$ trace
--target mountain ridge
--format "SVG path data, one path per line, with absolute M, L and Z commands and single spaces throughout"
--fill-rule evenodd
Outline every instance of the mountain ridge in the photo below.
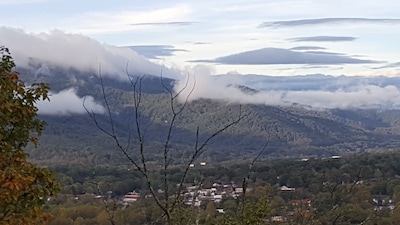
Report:
M 240 104 L 227 101 L 201 98 L 189 101 L 182 115 L 178 118 L 172 141 L 177 150 L 176 157 L 179 157 L 179 149 L 192 148 L 195 140 L 197 127 L 201 133 L 200 138 L 204 138 L 233 119 L 240 113 L 249 114 L 237 126 L 233 126 L 213 141 L 203 157 L 219 161 L 251 158 L 264 144 L 269 143 L 262 157 L 321 157 L 333 155 L 385 149 L 390 150 L 400 148 L 400 114 L 398 110 L 366 109 L 313 109 L 303 105 L 273 106 L 258 104 Z M 109 139 L 95 127 L 87 113 L 64 115 L 40 115 L 48 124 L 41 139 L 41 146 L 37 149 L 29 149 L 32 160 L 42 163 L 60 162 L 67 163 L 93 163 L 97 164 L 120 163 L 124 160 Z M 150 150 L 149 157 L 157 162 L 171 114 L 169 91 L 173 91 L 174 80 L 165 78 L 162 83 L 159 76 L 130 77 L 140 79 L 142 106 L 141 115 L 147 130 L 146 137 Z M 104 91 L 113 113 L 113 117 L 122 139 L 135 134 L 128 125 L 134 124 L 133 111 L 134 92 L 130 83 L 103 76 Z M 94 73 L 84 73 L 72 70 L 68 72 L 61 70 L 50 71 L 53 76 L 42 76 L 42 81 L 47 82 L 58 91 L 74 87 L 79 97 L 90 96 L 98 103 L 104 105 L 100 79 Z M 236 88 L 244 94 L 251 96 L 260 90 L 243 85 L 234 84 L 229 88 Z M 109 125 L 107 117 L 100 114 L 98 118 L 103 125 Z M 35 71 L 22 70 L 21 75 L 24 79 Z

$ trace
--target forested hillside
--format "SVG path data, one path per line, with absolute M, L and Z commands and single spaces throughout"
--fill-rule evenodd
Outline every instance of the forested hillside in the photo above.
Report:
M 400 114 L 398 110 L 367 109 L 313 109 L 303 105 L 277 106 L 246 104 L 240 105 L 236 103 L 204 99 L 189 101 L 184 111 L 177 119 L 176 128 L 172 137 L 173 142 L 177 149 L 192 147 L 196 136 L 196 129 L 199 128 L 200 137 L 205 137 L 241 113 L 247 116 L 237 125 L 230 128 L 215 139 L 207 148 L 209 149 L 202 157 L 218 161 L 226 161 L 250 158 L 264 145 L 268 143 L 262 157 L 321 157 L 342 154 L 348 152 L 383 151 L 389 149 L 397 149 L 400 145 Z M 94 124 L 87 113 L 75 114 L 71 113 L 52 115 L 40 115 L 48 123 L 39 148 L 30 151 L 32 158 L 38 162 L 55 163 L 121 163 L 124 159 L 114 151 L 115 147 Z M 118 134 L 123 138 L 134 137 L 134 92 L 131 81 L 136 81 L 137 76 L 125 81 L 113 79 L 106 76 L 101 80 L 95 73 L 84 73 L 71 69 L 52 68 L 50 72 L 33 74 L 30 70 L 20 69 L 27 81 L 39 80 L 50 83 L 53 93 L 72 88 L 79 97 L 91 96 L 99 103 L 104 105 L 103 93 L 101 87 L 103 81 L 104 93 L 110 106 Z M 141 119 L 146 126 L 146 143 L 154 151 L 150 154 L 156 161 L 166 131 L 171 113 L 169 91 L 173 89 L 174 80 L 147 75 L 140 79 Z M 108 126 L 110 120 L 107 116 L 100 114 L 96 117 L 102 125 Z M 241 91 L 251 96 L 256 91 L 242 86 L 237 86 Z

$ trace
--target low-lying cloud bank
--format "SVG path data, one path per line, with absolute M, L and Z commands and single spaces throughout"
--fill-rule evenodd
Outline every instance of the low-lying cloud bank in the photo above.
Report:
M 187 96 L 194 84 L 194 89 L 190 95 L 189 100 L 204 99 L 213 99 L 232 103 L 249 104 L 258 104 L 278 106 L 289 106 L 298 105 L 312 108 L 317 110 L 338 108 L 345 109 L 353 108 L 372 109 L 400 109 L 400 79 L 387 79 L 383 77 L 379 77 L 371 80 L 365 77 L 336 77 L 319 75 L 318 76 L 273 77 L 248 75 L 233 75 L 213 76 L 203 75 L 190 77 L 189 86 L 181 95 L 182 99 Z M 181 81 L 175 87 L 176 91 L 183 89 L 187 81 Z M 238 87 L 243 86 L 250 88 L 246 90 Z M 252 89 L 255 91 L 248 91 Z
M 0 44 L 9 48 L 17 66 L 21 68 L 34 70 L 36 74 L 40 74 L 51 75 L 49 67 L 57 67 L 66 70 L 73 69 L 82 72 L 91 76 L 94 74 L 99 75 L 99 70 L 101 67 L 101 75 L 115 79 L 124 81 L 128 81 L 127 74 L 132 75 L 160 75 L 161 71 L 164 77 L 176 78 L 180 77 L 180 72 L 152 62 L 128 47 L 124 48 L 102 44 L 94 39 L 78 34 L 70 34 L 57 30 L 47 33 L 28 33 L 23 30 L 5 27 L 0 27 Z M 39 114 L 46 115 L 58 115 L 81 114 L 86 112 L 82 105 L 84 100 L 86 107 L 96 113 L 103 113 L 104 109 L 102 105 L 95 102 L 93 97 L 89 96 L 85 97 L 79 97 L 75 89 L 71 88 L 57 93 L 51 93 L 50 101 L 38 102 Z M 57 74 L 51 74 L 53 76 L 57 76 Z
M 16 63 L 20 67 L 28 67 L 35 63 L 46 63 L 68 69 L 73 68 L 82 71 L 98 72 L 100 65 L 103 75 L 113 76 L 120 79 L 126 79 L 126 71 L 127 63 L 129 66 L 128 71 L 132 74 L 136 74 L 140 75 L 145 74 L 159 75 L 162 70 L 165 77 L 176 78 L 180 72 L 151 62 L 148 59 L 129 48 L 123 48 L 102 44 L 95 40 L 79 34 L 69 34 L 57 30 L 47 33 L 27 33 L 22 30 L 4 27 L 0 27 L 0 43 L 9 48 Z
M 183 90 L 180 96 L 183 101 L 189 94 L 189 101 L 200 99 L 209 99 L 237 104 L 253 104 L 279 106 L 303 106 L 308 108 L 317 110 L 338 108 L 343 109 L 400 109 L 400 79 L 396 79 L 392 84 L 381 76 L 382 81 L 377 80 L 369 81 L 360 77 L 346 77 L 346 79 L 328 76 L 310 76 L 286 77 L 287 86 L 284 81 L 278 83 L 272 81 L 280 78 L 275 78 L 260 76 L 250 76 L 236 75 L 213 76 L 202 74 L 204 75 L 188 76 L 189 82 L 184 79 L 177 82 L 174 88 L 176 92 Z M 50 93 L 50 102 L 44 101 L 38 103 L 39 114 L 44 115 L 56 115 L 85 114 L 86 112 L 83 103 L 89 111 L 100 114 L 105 113 L 105 108 L 91 96 L 79 97 L 75 88 L 70 88 L 57 93 Z M 197 72 L 212 72 L 205 67 L 204 69 L 195 68 Z M 325 82 L 331 84 L 320 85 Z M 314 83 L 314 87 L 309 86 Z
M 58 93 L 50 93 L 49 97 L 50 101 L 42 101 L 38 102 L 37 106 L 39 110 L 38 113 L 42 115 L 57 115 L 61 116 L 73 114 L 82 114 L 87 113 L 84 107 L 91 112 L 98 113 L 104 113 L 105 109 L 102 105 L 96 102 L 92 96 L 79 97 L 77 94 L 75 89 L 71 88 L 62 91 Z

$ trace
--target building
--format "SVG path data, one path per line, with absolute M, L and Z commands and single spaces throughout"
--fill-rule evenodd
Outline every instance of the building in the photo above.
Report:
M 132 192 L 130 192 L 125 195 L 124 194 L 123 201 L 125 203 L 131 203 L 135 202 L 140 198 L 140 194 L 134 191 Z

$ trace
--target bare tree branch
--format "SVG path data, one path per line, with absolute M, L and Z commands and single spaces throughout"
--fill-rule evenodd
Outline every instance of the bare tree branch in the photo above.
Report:
M 205 148 L 210 141 L 221 133 L 227 130 L 228 128 L 233 126 L 240 122 L 241 120 L 247 116 L 249 115 L 245 114 L 242 114 L 241 107 L 240 105 L 239 108 L 239 114 L 235 120 L 227 124 L 223 127 L 216 131 L 207 138 L 200 145 L 199 142 L 199 128 L 197 128 L 196 133 L 196 139 L 193 153 L 190 158 L 186 165 L 180 181 L 176 197 L 172 207 L 174 208 L 179 202 L 183 186 L 183 184 L 187 176 L 191 164 L 202 154 L 205 149 Z
M 116 224 L 114 219 L 115 217 L 115 212 L 117 208 L 115 199 L 113 202 L 113 205 L 111 209 L 110 208 L 108 203 L 106 199 L 105 198 L 104 194 L 101 189 L 98 183 L 99 182 L 93 181 L 95 182 L 91 182 L 96 186 L 96 188 L 100 195 L 104 206 L 108 215 L 108 219 L 112 225 L 114 225 Z M 95 174 L 95 171 L 94 172 Z
M 114 120 L 113 120 L 111 108 L 106 95 L 105 88 L 101 74 L 99 76 L 104 104 L 106 105 L 107 113 L 111 127 L 111 131 L 106 130 L 105 128 L 100 125 L 98 119 L 97 121 L 96 115 L 93 111 L 88 109 L 85 104 L 85 98 L 83 102 L 83 106 L 86 111 L 90 117 L 94 122 L 97 128 L 107 135 L 113 139 L 117 147 L 135 168 L 142 174 L 146 181 L 148 187 L 158 206 L 164 211 L 168 211 L 163 204 L 162 204 L 155 191 L 152 184 L 146 162 L 144 151 L 144 139 L 141 133 L 140 118 L 141 89 L 141 80 L 144 76 L 140 77 L 136 82 L 132 82 L 134 90 L 135 119 L 136 128 L 137 128 L 139 144 L 139 149 L 141 160 L 141 165 L 133 158 L 131 156 L 128 152 L 129 149 L 123 147 L 116 133 L 115 128 Z M 137 90 L 137 84 L 139 84 L 139 90 Z
M 240 122 L 248 114 L 243 114 L 241 106 L 239 106 L 239 112 L 238 116 L 219 129 L 215 131 L 202 141 L 200 141 L 200 128 L 196 129 L 194 148 L 185 165 L 184 171 L 180 179 L 178 190 L 171 199 L 172 194 L 169 188 L 170 184 L 170 180 L 168 176 L 168 172 L 171 161 L 171 145 L 173 134 L 177 124 L 178 118 L 184 111 L 188 104 L 190 97 L 194 90 L 197 81 L 193 77 L 193 85 L 189 85 L 189 75 L 184 86 L 180 90 L 174 91 L 167 87 L 161 73 L 161 85 L 167 92 L 169 96 L 169 106 L 172 114 L 167 128 L 163 149 L 163 159 L 162 176 L 164 192 L 163 200 L 155 191 L 148 166 L 148 160 L 146 156 L 145 134 L 148 127 L 152 124 L 153 120 L 145 128 L 142 123 L 142 108 L 143 102 L 142 82 L 145 76 L 137 77 L 132 76 L 126 71 L 128 78 L 133 89 L 134 122 L 136 138 L 138 142 L 138 146 L 130 146 L 132 136 L 129 127 L 128 142 L 124 148 L 117 133 L 112 110 L 107 95 L 100 68 L 99 73 L 102 97 L 104 102 L 110 128 L 106 129 L 99 121 L 95 112 L 87 108 L 84 101 L 83 106 L 90 117 L 94 122 L 97 128 L 111 138 L 115 143 L 117 147 L 133 166 L 139 171 L 146 181 L 146 185 L 154 199 L 157 205 L 162 211 L 167 224 L 171 224 L 172 218 L 172 214 L 181 201 L 181 197 L 183 185 L 188 173 L 190 166 L 205 150 L 210 141 L 229 128 Z M 129 152 L 131 148 L 136 149 L 139 154 L 137 159 L 133 158 Z M 253 162 L 261 155 L 261 151 Z M 182 98 L 182 96 L 187 90 L 187 94 Z M 178 98 L 183 100 L 183 102 L 179 102 Z

